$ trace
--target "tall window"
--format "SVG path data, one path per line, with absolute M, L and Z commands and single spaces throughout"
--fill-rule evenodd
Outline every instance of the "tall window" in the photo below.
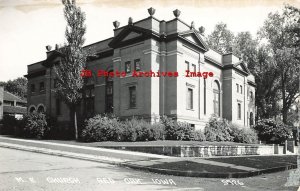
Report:
M 216 81 L 214 81 L 213 91 L 214 97 L 213 103 L 214 109 L 214 113 L 215 115 L 220 116 L 220 87 L 218 82 Z
M 39 86 L 40 92 L 41 92 L 45 90 L 44 82 L 40 82 L 40 88 Z
M 188 70 L 190 70 L 189 66 L 189 62 L 185 61 L 186 66 L 186 70 L 190 71 Z
M 92 86 L 88 87 L 86 87 L 85 92 L 85 112 L 87 113 L 85 113 L 87 117 L 90 117 L 94 115 L 94 96 L 95 98 L 94 87 Z
M 254 113 L 250 112 L 250 126 L 254 125 L 254 119 L 253 114 Z
M 56 115 L 61 115 L 61 103 L 59 99 L 56 99 Z
M 243 89 L 241 84 L 240 86 L 240 91 L 241 95 L 243 93 Z
M 204 78 L 203 77 L 204 81 L 204 87 L 203 85 L 204 91 L 203 89 L 204 95 L 204 114 L 206 114 L 206 79 Z
M 196 72 L 196 65 L 194 64 L 192 64 L 192 69 L 193 71 L 191 72 Z
M 236 90 L 238 94 L 239 92 L 239 84 L 236 84 Z
M 241 103 L 238 103 L 238 109 L 237 107 L 238 112 L 238 116 L 237 116 L 239 121 L 240 119 L 241 121 Z
M 135 61 L 134 59 L 134 65 L 135 71 L 140 71 L 141 69 L 141 63 L 140 59 L 136 59 Z
M 129 108 L 135 108 L 136 106 L 136 86 L 133 86 L 129 87 Z
M 108 113 L 113 113 L 113 78 L 111 77 L 107 77 L 106 80 L 106 90 L 105 95 L 106 103 L 105 112 Z M 111 70 L 110 72 L 112 72 Z
M 35 85 L 33 84 L 31 84 L 31 92 L 34 93 L 35 91 Z
M 125 62 L 125 71 L 126 73 L 130 73 L 131 71 L 131 63 L 132 62 L 129 61 Z
M 189 88 L 187 90 L 187 109 L 193 109 L 193 89 Z
M 250 100 L 252 103 L 253 99 L 253 93 L 254 92 L 250 91 Z
M 54 85 L 53 83 L 54 88 L 58 88 L 57 87 L 58 80 L 56 79 L 54 79 Z

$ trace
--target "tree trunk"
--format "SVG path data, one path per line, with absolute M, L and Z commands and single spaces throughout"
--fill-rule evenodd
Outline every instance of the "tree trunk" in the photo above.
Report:
M 74 120 L 75 134 L 75 139 L 78 140 L 78 132 L 77 119 L 76 111 L 75 109 L 74 116 Z
M 284 124 L 288 123 L 287 122 L 287 116 L 288 110 L 286 96 L 285 85 L 285 81 L 283 72 L 282 71 L 281 78 L 281 82 L 282 98 L 283 103 L 282 112 L 282 119 Z
M 76 109 L 76 105 L 71 105 L 70 108 L 70 119 L 71 119 L 70 123 L 71 125 L 69 126 L 74 127 L 75 136 L 75 140 L 78 140 L 78 133 L 77 120 Z

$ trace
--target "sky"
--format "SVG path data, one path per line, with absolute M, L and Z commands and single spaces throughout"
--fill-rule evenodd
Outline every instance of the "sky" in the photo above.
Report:
M 229 29 L 235 33 L 245 31 L 249 31 L 254 37 L 261 26 L 267 17 L 268 13 L 283 10 L 284 2 L 300 8 L 300 0 L 255 0 L 257 1 L 246 0 L 173 0 L 77 0 L 77 3 L 86 14 L 86 21 L 87 31 L 85 36 L 86 40 L 86 45 L 109 38 L 113 36 L 113 21 L 117 20 L 121 23 L 120 27 L 126 25 L 129 17 L 132 17 L 134 22 L 145 18 L 149 16 L 147 9 L 151 7 L 156 9 L 154 17 L 163 20 L 169 20 L 174 19 L 173 10 L 178 9 L 181 11 L 180 19 L 188 23 L 195 22 L 195 27 L 205 26 L 205 34 L 209 34 L 217 23 L 222 22 L 226 23 Z M 0 81 L 7 81 L 24 76 L 27 72 L 27 65 L 46 59 L 46 46 L 50 45 L 54 48 L 56 44 L 62 44 L 65 42 L 64 35 L 66 24 L 63 14 L 63 6 L 60 0 L 0 0 Z

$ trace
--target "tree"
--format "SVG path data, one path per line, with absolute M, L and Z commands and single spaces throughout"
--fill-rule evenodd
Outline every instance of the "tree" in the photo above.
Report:
M 290 26 L 294 26 L 297 25 L 297 19 L 292 17 L 288 14 L 280 14 L 278 12 L 274 13 L 270 13 L 262 28 L 259 33 L 260 37 L 267 40 L 271 49 L 271 52 L 277 72 L 280 83 L 279 85 L 282 102 L 282 107 L 281 111 L 284 124 L 287 123 L 287 117 L 288 111 L 291 106 L 299 95 L 299 76 L 300 66 L 299 59 L 297 59 L 299 52 L 296 47 L 297 42 L 299 39 L 295 38 L 295 33 L 291 32 Z M 289 7 L 285 7 L 284 13 L 288 12 Z
M 64 14 L 67 24 L 65 35 L 67 41 L 64 46 L 58 50 L 61 54 L 61 59 L 59 64 L 55 66 L 55 70 L 58 78 L 57 84 L 57 88 L 56 92 L 59 97 L 65 102 L 68 107 L 70 111 L 70 116 L 72 124 L 74 124 L 75 132 L 75 138 L 78 139 L 77 117 L 76 113 L 76 109 L 81 102 L 82 98 L 82 90 L 84 83 L 84 79 L 80 76 L 81 72 L 85 66 L 87 55 L 83 49 L 83 45 L 85 40 L 84 35 L 86 30 L 85 21 L 85 15 L 77 5 L 75 0 L 63 0 L 62 2 L 64 6 Z
M 207 42 L 210 47 L 222 53 L 225 53 L 232 52 L 232 47 L 234 39 L 234 33 L 227 29 L 227 24 L 220 22 L 215 27 L 213 32 L 209 35 L 208 36 L 208 42 Z
M 4 90 L 18 96 L 23 99 L 25 99 L 27 96 L 27 79 L 23 77 L 19 77 L 19 78 L 12 80 L 10 80 L 6 82 L 0 82 L 0 85 L 4 86 Z
M 233 41 L 233 54 L 241 58 L 247 64 L 249 69 L 252 72 L 250 73 L 254 73 L 254 69 L 257 62 L 258 50 L 258 41 L 253 39 L 251 33 L 247 31 L 245 32 L 241 32 L 236 35 Z

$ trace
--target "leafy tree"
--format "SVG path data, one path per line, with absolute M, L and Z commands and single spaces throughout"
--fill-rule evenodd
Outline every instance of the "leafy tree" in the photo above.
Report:
M 70 115 L 71 121 L 74 125 L 75 129 L 75 138 L 78 139 L 77 120 L 76 109 L 81 102 L 82 98 L 82 90 L 84 83 L 84 81 L 80 74 L 82 70 L 85 66 L 87 55 L 82 46 L 83 46 L 85 40 L 84 36 L 86 29 L 86 27 L 84 23 L 85 19 L 85 15 L 77 5 L 75 0 L 63 0 L 62 2 L 64 6 L 64 14 L 67 24 L 65 35 L 67 42 L 64 47 L 63 47 L 58 50 L 61 54 L 61 60 L 60 64 L 56 65 L 55 70 L 58 78 L 57 85 L 57 93 L 60 98 L 65 102 L 68 107 L 70 111 Z
M 270 13 L 262 28 L 259 33 L 260 37 L 266 39 L 269 44 L 274 62 L 273 62 L 277 70 L 279 81 L 279 85 L 282 102 L 282 109 L 281 111 L 284 124 L 287 123 L 287 117 L 288 111 L 291 106 L 299 95 L 299 78 L 300 64 L 297 58 L 299 52 L 294 45 L 296 45 L 297 38 L 295 38 L 295 33 L 291 33 L 290 26 L 295 25 L 296 19 L 286 15 L 289 14 L 280 14 L 277 12 L 275 13 Z M 286 6 L 284 10 L 286 12 L 288 8 Z
M 6 82 L 0 82 L 0 85 L 4 86 L 4 90 L 20 97 L 23 99 L 25 99 L 27 96 L 27 79 L 23 77 L 19 77 L 19 78 L 12 80 L 10 80 Z
M 254 69 L 257 62 L 258 46 L 258 41 L 252 38 L 252 37 L 251 33 L 247 31 L 248 32 L 241 32 L 236 35 L 233 42 L 233 54 L 241 58 L 248 66 L 249 70 L 253 73 L 254 73 Z
M 222 53 L 225 53 L 232 52 L 232 47 L 234 39 L 234 33 L 227 29 L 227 24 L 220 22 L 215 27 L 213 32 L 209 35 L 208 34 L 207 42 L 210 47 Z

